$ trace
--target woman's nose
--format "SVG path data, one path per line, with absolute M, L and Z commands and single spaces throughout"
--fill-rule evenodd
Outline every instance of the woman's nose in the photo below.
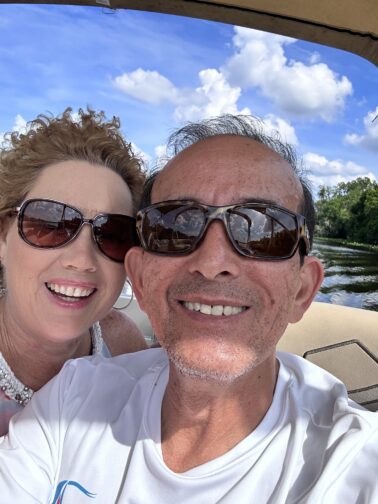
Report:
M 85 223 L 81 228 L 77 236 L 70 242 L 63 247 L 62 248 L 61 261 L 64 267 L 68 269 L 74 269 L 80 271 L 85 271 L 94 272 L 97 268 L 97 255 L 99 251 L 97 246 L 93 239 L 92 231 L 90 223 Z

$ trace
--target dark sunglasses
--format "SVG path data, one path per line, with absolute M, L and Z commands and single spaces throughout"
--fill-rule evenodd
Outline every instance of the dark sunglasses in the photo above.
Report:
M 192 253 L 200 244 L 210 223 L 214 220 L 219 220 L 223 222 L 230 241 L 237 252 L 246 257 L 263 260 L 279 260 L 291 258 L 296 251 L 300 242 L 304 242 L 304 253 L 308 254 L 310 248 L 309 239 L 304 217 L 276 205 L 256 202 L 249 202 L 240 204 L 223 206 L 211 206 L 189 200 L 159 202 L 140 210 L 137 215 L 137 229 L 142 246 L 146 251 L 162 255 L 183 255 Z
M 79 210 L 67 204 L 49 199 L 31 199 L 23 202 L 21 206 L 14 210 L 18 215 L 18 231 L 21 238 L 28 244 L 35 248 L 52 249 L 62 247 L 75 239 L 78 235 L 83 225 L 87 224 L 91 225 L 93 238 L 100 251 L 111 260 L 118 262 L 123 262 L 126 252 L 132 247 L 139 244 L 138 238 L 135 227 L 135 218 L 120 214 L 100 214 L 91 219 L 85 219 Z

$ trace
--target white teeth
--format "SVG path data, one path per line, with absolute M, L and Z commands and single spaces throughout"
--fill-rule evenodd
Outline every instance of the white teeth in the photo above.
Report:
M 211 314 L 216 316 L 220 316 L 223 315 L 224 310 L 222 305 L 213 305 L 211 309 Z
M 225 306 L 224 309 L 224 315 L 226 315 L 227 316 L 232 314 L 233 308 L 232 306 Z
M 200 312 L 204 314 L 210 315 L 211 314 L 212 306 L 210 305 L 201 304 L 200 307 Z
M 67 287 L 65 290 L 64 294 L 70 297 L 73 297 L 73 295 L 75 288 L 73 287 Z
M 59 294 L 66 296 L 72 299 L 78 298 L 87 297 L 94 292 L 95 288 L 85 288 L 70 286 L 61 285 L 53 283 L 46 283 L 47 287 L 52 291 Z
M 225 305 L 210 305 L 194 302 L 196 303 L 188 302 L 183 302 L 183 304 L 188 310 L 193 311 L 198 311 L 202 313 L 207 315 L 220 316 L 226 316 L 235 315 L 240 313 L 246 309 L 246 307 Z

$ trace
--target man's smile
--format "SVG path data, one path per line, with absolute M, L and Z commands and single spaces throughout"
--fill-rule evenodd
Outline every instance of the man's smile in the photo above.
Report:
M 217 316 L 225 316 L 236 315 L 246 310 L 248 308 L 244 306 L 239 306 L 223 305 L 217 304 L 213 305 L 196 302 L 187 302 L 185 301 L 181 303 L 184 307 L 191 311 L 200 312 L 203 314 Z

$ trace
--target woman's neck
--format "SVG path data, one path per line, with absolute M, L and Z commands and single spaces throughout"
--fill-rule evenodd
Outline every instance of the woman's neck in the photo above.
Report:
M 23 328 L 14 319 L 5 307 L 5 299 L 3 298 L 0 303 L 0 351 L 15 375 L 22 383 L 35 391 L 42 387 L 48 381 L 59 372 L 65 362 L 69 359 L 85 356 L 91 354 L 92 346 L 91 335 L 89 329 L 79 336 L 68 341 L 63 341 L 43 340 L 40 335 L 34 334 Z

